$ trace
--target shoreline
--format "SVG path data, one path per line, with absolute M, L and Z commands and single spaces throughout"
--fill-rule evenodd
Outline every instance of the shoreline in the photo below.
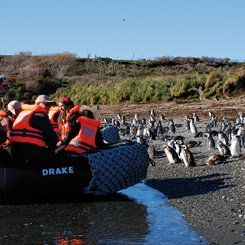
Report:
M 206 165 L 207 158 L 212 154 L 219 154 L 217 148 L 211 150 L 207 148 L 206 141 L 206 137 L 195 138 L 184 128 L 184 116 L 190 117 L 194 111 L 200 117 L 200 121 L 196 124 L 199 132 L 203 132 L 209 120 L 208 115 L 208 109 L 212 109 L 218 117 L 218 124 L 215 130 L 219 130 L 221 120 L 224 117 L 233 122 L 236 115 L 245 108 L 245 101 L 240 99 L 228 99 L 230 100 L 212 101 L 180 102 L 158 103 L 112 106 L 101 106 L 100 111 L 93 110 L 101 121 L 103 117 L 115 117 L 118 113 L 124 115 L 130 120 L 136 114 L 141 118 L 149 119 L 149 113 L 151 109 L 155 110 L 157 114 L 162 113 L 165 117 L 167 123 L 168 118 L 173 118 L 175 123 L 181 125 L 177 130 L 176 135 L 185 135 L 187 140 L 200 140 L 201 144 L 190 149 L 194 156 L 197 166 L 190 168 L 186 168 L 183 163 L 171 165 L 169 164 L 163 149 L 162 145 L 166 143 L 162 139 L 150 140 L 148 144 L 154 146 L 156 153 L 154 160 L 157 166 L 149 166 L 146 182 L 146 184 L 162 192 L 168 199 L 170 204 L 180 210 L 191 227 L 210 245 L 221 244 L 219 245 L 245 244 L 245 156 L 245 146 L 242 147 L 242 158 L 234 158 L 230 157 L 227 161 L 217 165 L 210 166 Z

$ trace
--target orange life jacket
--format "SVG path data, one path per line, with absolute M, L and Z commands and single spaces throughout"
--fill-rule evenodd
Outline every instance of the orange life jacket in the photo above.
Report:
M 60 137 L 60 130 L 59 125 L 57 121 L 55 121 L 55 117 L 58 116 L 56 115 L 60 113 L 60 109 L 55 110 L 57 111 L 52 110 L 52 112 L 50 109 L 49 114 L 49 118 L 54 131 L 58 137 L 59 139 Z
M 70 131 L 71 127 L 70 124 L 70 120 L 71 116 L 75 113 L 80 112 L 80 105 L 78 105 L 76 106 L 71 109 L 66 117 L 65 121 L 64 123 L 60 123 L 59 126 L 60 131 L 61 135 L 61 140 L 65 139 Z
M 9 116 L 6 112 L 2 111 L 0 113 L 0 123 L 1 125 L 1 121 L 5 118 L 7 118 L 14 123 L 15 119 L 15 118 L 10 115 Z M 1 130 L 5 131 L 7 133 L 9 131 L 11 131 L 11 129 L 10 129 L 8 124 L 3 126 L 2 124 Z M 10 143 L 10 139 L 8 137 L 7 140 L 2 144 L 7 145 L 11 144 Z
M 29 123 L 31 117 L 34 113 L 41 112 L 47 113 L 47 110 L 41 107 L 37 107 L 37 108 L 30 112 L 28 111 L 22 111 L 18 116 L 15 121 L 13 125 L 11 136 L 11 142 L 18 142 L 29 143 L 37 145 L 41 147 L 45 147 L 46 145 L 44 137 L 41 131 L 35 128 L 31 127 Z
M 77 122 L 80 122 L 80 130 L 77 136 L 72 139 L 65 149 L 65 150 L 74 152 L 79 153 L 83 153 L 93 149 L 97 147 L 96 144 L 96 135 L 98 130 L 101 125 L 101 124 L 98 120 L 92 119 L 82 116 L 80 116 L 77 120 Z

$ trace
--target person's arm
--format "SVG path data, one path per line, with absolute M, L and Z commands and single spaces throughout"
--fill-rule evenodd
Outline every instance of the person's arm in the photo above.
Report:
M 80 122 L 78 122 L 74 123 L 71 127 L 71 129 L 68 134 L 66 138 L 62 140 L 62 144 L 60 145 L 68 145 L 71 140 L 76 136 L 78 135 L 80 128 Z
M 41 130 L 45 139 L 45 141 L 49 149 L 54 150 L 58 141 L 57 136 L 53 129 L 47 114 L 43 113 L 36 113 L 31 117 L 30 122 L 30 126 L 37 129 Z
M 101 131 L 98 129 L 97 131 L 96 138 L 96 142 L 95 142 L 97 147 L 102 147 L 106 144 L 105 143 L 103 139 Z

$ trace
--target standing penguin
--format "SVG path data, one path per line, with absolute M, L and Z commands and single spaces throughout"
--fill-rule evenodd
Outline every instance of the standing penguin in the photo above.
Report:
M 200 120 L 198 115 L 194 112 L 192 113 L 192 117 L 195 123 L 199 122 Z
M 181 161 L 182 159 L 186 167 L 191 167 L 196 166 L 196 165 L 193 154 L 192 153 L 188 148 L 186 145 L 181 145 L 182 151 L 181 149 L 180 155 Z
M 180 162 L 180 160 L 177 153 L 176 152 L 173 148 L 166 144 L 162 146 L 164 147 L 163 148 L 169 162 L 169 164 L 175 164 Z
M 168 126 L 170 131 L 174 134 L 176 133 L 176 130 L 175 125 L 172 118 L 171 119 L 170 117 Z
M 208 149 L 214 149 L 215 147 L 215 142 L 212 136 L 211 137 L 211 133 L 207 132 L 209 133 L 206 133 L 203 135 L 207 137 L 207 145 Z
M 228 138 L 224 132 L 220 131 L 218 133 L 218 140 L 222 142 L 224 145 L 228 145 L 229 141 Z
M 190 130 L 191 132 L 194 136 L 195 138 L 197 135 L 197 130 L 196 126 L 194 122 L 194 119 L 192 118 L 188 119 L 190 120 Z
M 223 142 L 219 140 L 217 143 L 217 147 L 219 151 L 222 156 L 227 157 L 231 156 L 231 153 L 229 147 L 223 143 Z
M 240 137 L 238 135 L 234 135 L 234 133 L 231 137 L 231 141 L 230 150 L 232 157 L 239 157 L 241 154 L 241 150 Z

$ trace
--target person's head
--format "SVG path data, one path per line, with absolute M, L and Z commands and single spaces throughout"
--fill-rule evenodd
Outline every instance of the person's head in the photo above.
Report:
M 38 106 L 45 108 L 48 112 L 50 108 L 50 107 L 56 104 L 55 102 L 50 99 L 47 95 L 40 95 L 36 98 L 35 103 L 35 105 Z
M 87 117 L 91 119 L 94 119 L 94 114 L 92 113 L 93 112 L 87 109 L 86 109 L 81 112 L 81 116 L 83 116 Z
M 16 117 L 18 116 L 22 109 L 22 105 L 20 101 L 16 100 L 12 100 L 14 101 L 9 102 L 7 106 L 7 110 L 9 111 Z
M 74 105 L 73 101 L 72 101 L 68 98 L 66 97 L 64 97 L 60 99 L 59 104 L 58 104 L 61 111 L 64 111 L 69 110 L 74 107 Z

